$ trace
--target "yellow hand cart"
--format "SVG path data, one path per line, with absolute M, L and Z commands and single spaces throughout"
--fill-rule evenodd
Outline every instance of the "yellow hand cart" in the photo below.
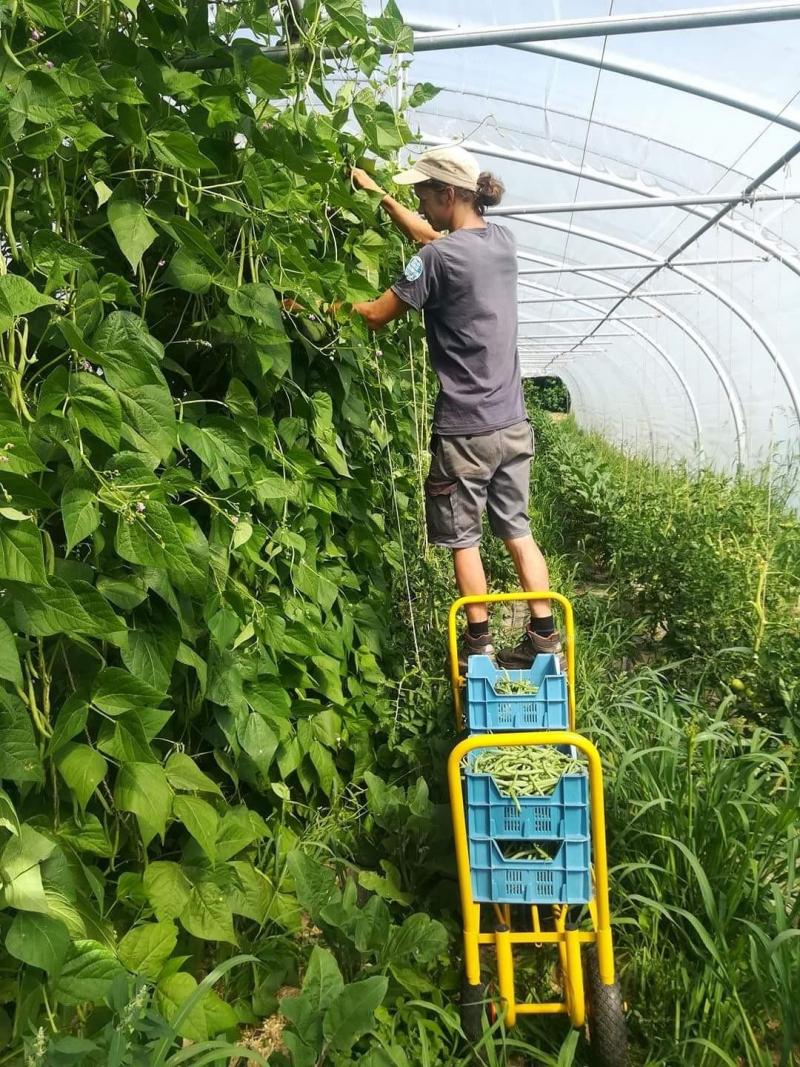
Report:
M 574 1028 L 586 1027 L 593 1061 L 599 1067 L 624 1067 L 627 1061 L 627 1035 L 623 1002 L 615 971 L 610 923 L 602 765 L 595 746 L 575 730 L 575 652 L 573 610 L 569 601 L 559 594 L 539 591 L 461 597 L 451 605 L 448 622 L 449 658 L 457 731 L 464 730 L 462 687 L 465 681 L 459 672 L 456 625 L 459 610 L 470 604 L 548 599 L 559 604 L 563 615 L 567 673 L 569 729 L 472 734 L 457 743 L 448 760 L 448 776 L 464 934 L 464 967 L 461 1004 L 462 1027 L 468 1039 L 477 1043 L 483 1036 L 483 1019 L 493 1019 L 494 1006 L 481 974 L 481 946 L 494 949 L 497 974 L 496 988 L 505 1026 L 512 1027 L 520 1015 L 566 1014 Z M 475 900 L 462 775 L 465 757 L 477 749 L 543 745 L 572 747 L 582 753 L 588 763 L 590 824 L 593 859 L 591 900 L 571 907 L 569 900 L 545 906 L 479 902 Z M 514 955 L 515 948 L 557 946 L 561 1000 L 540 1002 L 518 999 Z M 485 930 L 485 912 L 492 916 Z

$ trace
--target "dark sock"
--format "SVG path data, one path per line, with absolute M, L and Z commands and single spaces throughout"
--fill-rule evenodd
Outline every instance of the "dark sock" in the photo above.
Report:
M 478 622 L 472 622 L 468 621 L 468 632 L 470 637 L 475 638 L 489 636 L 489 621 L 488 619 Z
M 531 616 L 529 628 L 533 632 L 540 636 L 547 637 L 552 635 L 555 631 L 553 616 L 551 615 L 544 617 L 539 617 Z

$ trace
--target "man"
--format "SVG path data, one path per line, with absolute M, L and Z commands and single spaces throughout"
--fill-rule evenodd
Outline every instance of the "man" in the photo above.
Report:
M 461 147 L 447 146 L 426 151 L 412 167 L 393 178 L 398 185 L 413 185 L 421 213 L 415 214 L 386 193 L 379 202 L 396 226 L 421 247 L 396 283 L 376 300 L 353 305 L 370 329 L 377 330 L 412 309 L 424 312 L 430 359 L 441 385 L 435 408 L 430 472 L 424 489 L 429 542 L 452 550 L 457 585 L 462 595 L 487 593 L 487 584 L 479 550 L 483 512 L 487 510 L 492 532 L 506 543 L 523 590 L 548 589 L 548 566 L 531 535 L 528 513 L 529 477 L 534 445 L 524 403 L 517 345 L 517 265 L 515 240 L 509 229 L 485 222 L 484 210 L 500 201 L 504 188 L 496 178 L 480 169 L 475 158 Z M 531 620 L 517 646 L 497 652 L 497 663 L 506 668 L 528 669 L 537 653 L 561 653 L 561 642 L 553 622 L 549 601 L 530 601 Z M 462 674 L 469 654 L 494 655 L 486 605 L 472 605 L 467 608 L 468 627 L 458 648 Z M 351 178 L 361 188 L 383 192 L 365 171 L 354 169 Z

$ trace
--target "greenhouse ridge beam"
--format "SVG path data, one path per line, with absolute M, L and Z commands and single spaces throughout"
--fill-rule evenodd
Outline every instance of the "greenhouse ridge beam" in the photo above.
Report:
M 625 210 L 647 208 L 662 208 L 724 204 L 733 207 L 767 201 L 793 201 L 800 200 L 800 191 L 783 192 L 773 191 L 767 193 L 749 194 L 743 193 L 732 196 L 719 195 L 674 197 L 662 197 L 656 196 L 639 199 L 564 202 L 502 206 L 491 208 L 486 211 L 487 216 L 503 216 L 598 211 Z
M 640 269 L 649 269 L 653 267 L 653 261 L 640 262 L 631 261 L 620 263 L 603 263 L 594 265 L 590 264 L 583 266 L 571 266 L 522 269 L 518 272 L 522 275 L 533 275 L 557 273 L 573 273 L 580 274 L 589 271 L 606 271 Z M 768 262 L 770 257 L 764 256 L 747 257 L 749 256 L 733 257 L 722 256 L 718 258 L 689 259 L 676 264 L 667 258 L 659 263 L 659 269 L 664 267 L 703 266 L 713 265 L 718 266 L 726 266 L 730 264 Z
M 562 20 L 507 26 L 487 26 L 464 30 L 444 30 L 414 35 L 414 52 L 456 48 L 480 47 L 487 45 L 508 45 L 599 36 L 609 36 L 788 20 L 800 18 L 800 4 L 790 3 L 761 4 L 685 9 L 664 13 L 651 13 Z
M 800 133 L 800 122 L 771 108 L 759 104 L 730 90 L 710 88 L 705 84 L 686 78 L 673 77 L 654 65 L 621 58 L 613 59 L 562 46 L 525 43 L 517 43 L 506 47 L 595 68 L 659 85 L 728 106 L 767 120 Z M 450 29 L 455 27 L 413 20 L 410 24 L 414 29 L 426 31 Z

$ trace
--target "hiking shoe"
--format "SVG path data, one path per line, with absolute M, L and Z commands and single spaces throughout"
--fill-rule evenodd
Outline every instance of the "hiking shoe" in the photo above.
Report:
M 556 656 L 562 673 L 565 669 L 565 662 L 560 634 L 556 631 L 548 636 L 537 634 L 529 626 L 525 631 L 520 641 L 513 647 L 500 650 L 497 654 L 497 664 L 504 669 L 527 670 L 532 667 L 535 657 L 540 654 L 552 654 Z
M 464 631 L 458 643 L 458 660 L 459 674 L 463 677 L 467 673 L 469 657 L 473 655 L 487 655 L 493 657 L 496 653 L 489 634 L 471 637 L 468 631 Z M 450 666 L 448 656 L 446 672 L 449 676 Z

